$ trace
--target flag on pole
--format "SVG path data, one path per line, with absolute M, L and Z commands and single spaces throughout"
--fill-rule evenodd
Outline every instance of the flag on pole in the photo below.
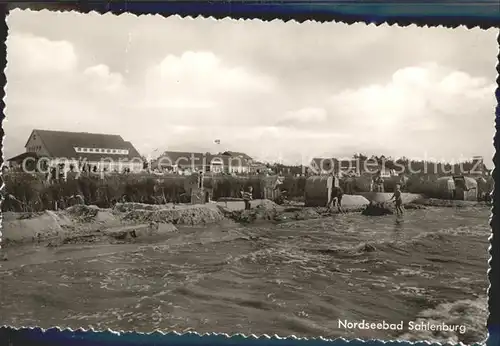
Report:
M 214 142 L 217 144 L 220 144 L 221 140 L 220 142 L 220 139 L 216 139 Z

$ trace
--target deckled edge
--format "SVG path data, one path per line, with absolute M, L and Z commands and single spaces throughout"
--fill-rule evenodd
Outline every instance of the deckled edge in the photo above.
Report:
M 162 13 L 155 13 L 144 11 L 130 11 L 130 5 L 140 3 L 140 1 L 117 1 L 109 2 L 105 1 L 90 3 L 86 1 L 80 1 L 76 4 L 66 3 L 61 4 L 37 2 L 27 3 L 17 2 L 7 4 L 10 10 L 17 8 L 25 10 L 29 9 L 34 11 L 45 10 L 60 12 L 76 11 L 85 14 L 93 12 L 101 14 L 109 13 L 116 15 L 131 13 L 138 15 L 160 15 L 166 18 L 175 14 L 183 18 L 195 18 L 218 19 L 230 18 L 238 20 L 252 20 L 271 21 L 278 20 L 286 22 L 293 21 L 300 23 L 309 21 L 318 22 L 340 22 L 345 24 L 364 23 L 368 25 L 373 24 L 377 26 L 384 24 L 393 25 L 404 27 L 414 25 L 426 27 L 441 26 L 449 28 L 464 26 L 470 29 L 478 27 L 485 30 L 494 27 L 500 27 L 500 16 L 496 18 L 492 17 L 487 18 L 472 15 L 468 17 L 444 15 L 431 15 L 422 19 L 417 14 L 405 15 L 378 14 L 370 13 L 356 14 L 350 13 L 350 9 L 357 7 L 361 8 L 370 5 L 381 5 L 404 6 L 405 4 L 394 1 L 382 2 L 378 1 L 348 0 L 341 0 L 326 2 L 318 0 L 317 8 L 314 4 L 314 1 L 240 1 L 172 1 L 172 6 L 178 9 L 182 8 L 183 13 L 168 11 L 164 2 Z M 467 6 L 470 2 L 435 0 L 421 3 L 412 1 L 407 3 L 406 6 L 437 7 L 447 8 Z M 495 13 L 497 6 L 494 0 L 486 1 L 476 0 L 477 4 L 487 8 L 487 13 Z M 232 4 L 243 6 L 245 2 L 249 3 L 244 14 L 233 11 Z M 252 10 L 252 5 L 261 6 L 270 6 L 275 10 L 267 14 L 261 10 Z M 295 9 L 294 13 L 284 11 L 280 14 L 276 7 Z M 211 5 L 213 8 L 227 6 L 227 11 L 210 11 Z M 302 12 L 298 11 L 298 6 L 302 6 Z M 320 5 L 327 9 L 322 12 Z M 147 5 L 142 3 L 143 8 Z
M 253 14 L 212 14 L 208 15 L 201 13 L 189 14 L 167 13 L 142 13 L 128 12 L 126 4 L 120 10 L 108 11 L 94 10 L 81 5 L 56 4 L 52 3 L 11 3 L 0 5 L 5 18 L 2 24 L 3 39 L 1 59 L 5 66 L 1 76 L 5 85 L 1 91 L 1 103 L 2 113 L 0 117 L 1 152 L 0 169 L 5 165 L 4 160 L 3 143 L 5 135 L 3 128 L 5 117 L 6 77 L 5 71 L 7 67 L 6 48 L 6 42 L 8 29 L 6 19 L 9 12 L 15 9 L 37 11 L 70 12 L 74 11 L 84 14 L 94 13 L 102 15 L 106 14 L 121 15 L 127 14 L 142 15 L 160 15 L 166 18 L 173 16 L 191 19 L 201 18 L 218 20 L 228 18 L 239 20 L 258 20 L 266 22 L 277 21 L 302 23 L 307 22 L 334 22 L 348 24 L 362 23 L 378 26 L 385 24 L 404 27 L 414 25 L 421 27 L 439 27 L 456 28 L 464 25 L 467 29 L 479 28 L 486 30 L 493 27 L 500 27 L 500 20 L 478 18 L 479 24 L 473 19 L 464 17 L 452 18 L 438 16 L 423 18 L 413 15 L 374 20 L 366 20 L 367 15 L 341 13 L 341 10 L 328 14 L 312 13 L 308 14 L 282 15 L 275 14 L 267 15 L 261 12 Z M 261 339 L 273 340 L 318 341 L 333 343 L 367 343 L 374 342 L 384 344 L 411 345 L 437 345 L 441 346 L 456 345 L 464 345 L 461 341 L 457 344 L 434 342 L 423 340 L 413 342 L 405 340 L 391 340 L 371 339 L 365 340 L 358 338 L 348 340 L 343 337 L 332 339 L 319 336 L 310 338 L 291 335 L 286 337 L 263 334 L 259 336 L 254 334 L 246 335 L 239 333 L 230 335 L 226 333 L 199 333 L 191 331 L 181 333 L 174 331 L 163 332 L 158 330 L 147 333 L 131 331 L 114 331 L 110 329 L 99 330 L 92 328 L 86 329 L 81 327 L 76 329 L 55 327 L 45 329 L 38 327 L 13 327 L 1 324 L 0 329 L 11 329 L 17 331 L 29 330 L 44 333 L 53 332 L 86 333 L 101 334 L 106 333 L 117 336 L 124 335 L 153 336 L 157 335 L 166 336 L 182 336 L 195 335 L 199 337 L 207 337 L 211 336 L 228 338 Z M 497 311 L 498 297 L 494 297 L 494 292 L 500 289 L 498 281 L 500 277 L 499 268 L 494 262 L 500 247 L 499 235 L 495 236 L 495 231 L 498 227 L 498 221 L 495 216 L 496 204 L 500 200 L 500 196 L 492 192 L 493 200 L 492 212 L 490 223 L 492 230 L 490 237 L 488 278 L 490 283 L 488 290 L 488 307 L 489 313 L 487 325 L 499 325 Z M 496 115 L 496 129 L 500 128 L 500 51 L 497 64 Z M 494 140 L 495 153 L 493 159 L 495 167 L 500 157 L 496 151 L 500 143 L 499 135 L 496 130 Z M 4 200 L 5 184 L 0 171 L 0 208 Z M 2 237 L 3 213 L 0 212 L 0 252 Z M 367 4 L 349 2 L 344 4 L 350 6 L 363 6 Z M 493 176 L 495 182 L 500 174 L 494 167 Z M 433 5 L 451 5 L 454 3 L 440 2 Z M 484 345 L 486 340 L 472 345 Z M 500 33 L 497 40 L 500 47 Z M 427 7 L 434 4 L 426 3 Z
M 23 327 L 17 328 L 3 325 L 0 329 L 11 329 L 15 331 L 21 331 L 25 330 L 32 331 L 38 331 L 43 334 L 55 332 L 60 333 L 73 333 L 72 337 L 77 333 L 108 335 L 114 337 L 130 335 L 152 337 L 158 336 L 165 337 L 172 336 L 179 337 L 186 336 L 209 337 L 223 337 L 227 339 L 234 339 L 239 338 L 257 340 L 261 339 L 266 340 L 286 342 L 288 340 L 303 342 L 317 342 L 341 344 L 361 344 L 372 343 L 383 344 L 406 345 L 410 346 L 419 345 L 425 345 L 432 346 L 436 345 L 443 346 L 456 346 L 461 345 L 465 346 L 463 342 L 455 343 L 446 343 L 432 342 L 424 340 L 413 342 L 405 340 L 392 340 L 370 339 L 365 340 L 358 338 L 348 340 L 343 337 L 334 338 L 316 337 L 306 338 L 308 337 L 297 337 L 293 335 L 285 337 L 281 337 L 275 334 L 273 335 L 263 334 L 258 336 L 254 334 L 246 335 L 241 333 L 237 333 L 230 335 L 226 333 L 219 333 L 215 332 L 209 333 L 200 333 L 192 331 L 183 332 L 171 331 L 164 332 L 157 330 L 147 333 L 143 332 L 123 331 L 116 331 L 109 329 L 98 330 L 91 327 L 87 329 L 82 327 L 75 329 L 69 328 L 51 327 L 46 329 L 39 327 Z M 476 343 L 468 346 L 481 346 L 485 343 Z
M 0 79 L 2 82 L 3 86 L 0 90 L 0 106 L 1 110 L 0 121 L 0 192 L 0 261 L 4 260 L 2 250 L 2 239 L 3 217 L 3 213 L 1 212 L 4 199 L 5 184 L 3 178 L 3 168 L 5 164 L 4 157 L 4 134 L 3 125 L 5 118 L 6 75 L 5 72 L 7 67 L 6 44 L 8 28 L 6 21 L 8 12 L 6 6 L 2 5 L 0 9 L 3 15 L 4 19 L 0 25 L 1 29 L 0 28 L 1 36 L 3 37 L 1 45 L 0 64 L 4 66 L 1 72 Z
M 500 32 L 497 38 L 499 50 L 497 55 L 498 59 L 496 68 L 497 72 L 497 79 L 496 77 L 497 86 L 495 93 L 497 103 L 495 110 L 495 134 L 493 140 L 495 151 L 493 158 L 494 167 L 492 173 L 494 181 L 494 189 L 492 196 L 493 203 L 490 224 L 491 230 L 491 234 L 489 238 L 490 246 L 488 250 L 490 257 L 488 262 L 489 266 L 487 274 L 490 284 L 488 288 L 488 307 L 489 315 L 487 321 L 487 328 L 496 328 L 495 334 L 499 332 L 500 320 L 499 298 L 500 286 L 500 267 L 499 263 L 500 239 L 499 231 L 500 227 L 500 223 L 497 215 L 498 206 L 500 202 L 500 193 L 496 193 L 499 182 L 500 174 L 500 169 L 496 169 L 500 166 L 500 78 Z

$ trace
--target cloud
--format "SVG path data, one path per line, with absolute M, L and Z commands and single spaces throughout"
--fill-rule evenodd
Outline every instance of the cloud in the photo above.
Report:
M 232 122 L 226 115 L 229 107 L 231 113 L 246 102 L 252 102 L 261 95 L 270 94 L 276 86 L 273 79 L 240 66 L 228 65 L 213 53 L 188 51 L 178 56 L 168 55 L 158 63 L 146 69 L 142 80 L 131 83 L 121 74 L 110 70 L 109 66 L 99 63 L 86 67 L 79 60 L 71 43 L 63 41 L 56 42 L 31 35 L 20 35 L 22 43 L 13 35 L 14 44 L 7 46 L 11 55 L 24 57 L 12 64 L 7 72 L 8 84 L 8 104 L 6 128 L 12 133 L 21 133 L 23 137 L 27 137 L 32 128 L 48 128 L 61 130 L 118 133 L 134 139 L 140 149 L 150 150 L 154 147 L 165 146 L 165 136 L 183 141 L 195 130 L 191 126 L 211 126 L 215 124 L 226 125 Z M 6 150 L 14 152 L 10 145 L 11 141 L 7 141 Z M 214 137 L 221 132 L 231 130 L 213 130 Z M 17 114 L 23 115 L 20 121 L 13 117 Z M 20 140 L 12 144 L 20 149 Z M 39 78 L 33 78 L 34 73 L 42 73 Z M 60 61 L 54 61 L 54 56 L 59 56 Z M 29 70 L 22 69 L 29 65 Z
M 6 43 L 8 47 L 8 52 L 7 56 L 8 62 L 7 69 L 10 71 L 20 72 L 26 74 L 44 74 L 59 73 L 73 70 L 77 64 L 77 57 L 74 48 L 71 43 L 64 41 L 52 41 L 45 38 L 26 34 L 17 34 L 15 33 L 8 36 Z
M 73 44 L 67 41 L 52 41 L 42 37 L 38 37 L 31 34 L 20 34 L 14 33 L 7 38 L 8 55 L 8 62 L 6 72 L 8 79 L 8 87 L 15 87 L 21 84 L 25 92 L 17 89 L 8 94 L 16 99 L 23 94 L 31 94 L 29 98 L 35 102 L 37 98 L 43 103 L 49 95 L 55 98 L 58 94 L 61 98 L 78 96 L 78 92 L 90 92 L 117 91 L 123 82 L 122 74 L 110 72 L 109 67 L 103 64 L 82 68 Z
M 383 154 L 395 156 L 433 157 L 437 159 L 456 159 L 473 156 L 485 151 L 484 146 L 491 141 L 493 134 L 493 114 L 495 103 L 494 91 L 496 86 L 485 78 L 471 76 L 464 72 L 452 70 L 434 63 L 425 63 L 418 66 L 411 66 L 396 70 L 386 78 L 386 83 L 368 85 L 355 89 L 346 89 L 333 94 L 324 100 L 318 100 L 317 107 L 307 107 L 284 113 L 277 123 L 274 132 L 262 130 L 259 132 L 271 138 L 274 144 L 269 139 L 264 142 L 290 156 L 294 150 L 300 150 L 302 157 L 319 156 L 349 156 L 356 152 L 363 152 L 369 154 Z M 471 118 L 475 115 L 482 118 Z
M 443 138 L 457 147 L 461 137 L 470 138 L 471 124 L 475 121 L 482 125 L 478 128 L 484 136 L 493 136 L 493 127 L 483 126 L 485 120 L 493 125 L 493 115 L 495 103 L 494 93 L 495 85 L 490 83 L 487 79 L 474 77 L 460 71 L 451 71 L 447 68 L 433 64 L 422 64 L 424 65 L 404 68 L 394 72 L 389 82 L 385 84 L 376 84 L 352 90 L 346 90 L 331 96 L 328 101 L 329 112 L 336 114 L 334 122 L 349 132 L 357 133 L 369 141 L 383 143 L 387 150 L 394 154 L 404 155 L 403 151 L 411 152 L 415 155 L 422 155 L 424 150 L 444 154 L 447 150 L 448 154 L 454 150 L 443 143 Z M 471 118 L 478 115 L 485 117 L 491 116 L 491 119 Z M 467 143 L 466 147 L 479 147 L 475 144 Z M 414 137 L 418 142 L 408 140 Z M 455 152 L 461 149 L 454 148 Z
M 33 128 L 39 128 L 81 131 L 96 131 L 101 124 L 108 132 L 116 122 L 116 109 L 110 110 L 117 98 L 113 94 L 123 88 L 123 77 L 118 73 L 110 72 L 108 65 L 98 64 L 86 68 L 82 67 L 73 44 L 67 41 L 55 41 L 29 34 L 12 33 L 7 40 L 8 65 L 6 71 L 7 80 L 6 93 L 6 120 L 4 124 L 7 133 L 5 147 L 8 156 L 12 156 L 23 150 L 22 146 Z M 22 139 L 13 140 L 14 136 Z
M 323 108 L 311 107 L 306 107 L 298 110 L 286 112 L 282 118 L 277 120 L 277 126 L 283 126 L 287 127 L 294 126 L 314 126 L 322 123 L 326 121 L 328 117 L 327 111 Z
M 110 72 L 109 67 L 100 63 L 99 65 L 92 66 L 87 68 L 83 71 L 83 75 L 85 78 L 85 82 L 89 85 L 91 89 L 98 91 L 104 91 L 115 92 L 122 88 L 124 80 L 122 74 Z
M 271 78 L 251 72 L 240 66 L 227 66 L 214 53 L 203 51 L 198 52 L 188 51 L 179 56 L 171 55 L 166 56 L 162 61 L 147 70 L 144 83 L 144 101 L 139 105 L 143 107 L 164 108 L 212 108 L 229 98 L 238 97 L 238 94 L 251 93 L 268 93 L 273 90 L 274 82 Z
M 351 155 L 356 151 L 421 157 L 423 152 L 453 158 L 459 152 L 465 155 L 492 155 L 492 148 L 495 75 L 496 33 L 492 31 L 436 28 L 408 28 L 312 23 L 293 23 L 202 19 L 160 18 L 87 14 L 13 11 L 8 20 L 7 119 L 5 123 L 7 156 L 18 154 L 33 127 L 121 134 L 145 154 L 155 149 L 216 150 L 222 149 L 244 151 L 256 156 L 292 158 L 303 155 Z M 214 138 L 221 138 L 222 145 L 214 145 Z M 370 64 L 366 64 L 367 51 L 370 56 Z
M 460 71 L 454 71 L 441 80 L 438 87 L 442 92 L 453 95 L 460 95 L 468 98 L 479 99 L 483 99 L 491 97 L 491 93 L 495 91 L 496 85 L 490 82 L 485 78 L 475 78 L 464 72 Z

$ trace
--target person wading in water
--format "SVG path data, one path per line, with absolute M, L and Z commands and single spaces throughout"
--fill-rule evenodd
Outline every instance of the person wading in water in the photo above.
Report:
M 338 211 L 343 214 L 342 203 L 343 191 L 341 187 L 333 187 L 332 189 L 329 206 L 328 205 L 328 210 L 330 210 L 335 206 L 337 206 Z
M 340 182 L 338 177 L 333 173 L 331 177 L 332 177 L 332 182 L 330 198 L 327 208 L 330 212 L 334 206 L 337 206 L 338 211 L 343 214 L 342 203 L 343 191 L 341 187 L 340 186 Z
M 397 184 L 393 195 L 390 200 L 395 200 L 396 212 L 397 216 L 403 215 L 403 209 L 402 196 L 400 184 Z

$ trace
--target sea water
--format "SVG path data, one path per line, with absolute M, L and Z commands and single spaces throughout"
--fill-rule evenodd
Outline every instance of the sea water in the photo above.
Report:
M 17 326 L 93 327 L 99 329 L 150 331 L 163 330 L 279 335 L 382 338 L 395 337 L 417 338 L 425 336 L 408 330 L 351 330 L 339 327 L 338 320 L 397 323 L 432 319 L 436 323 L 447 323 L 446 318 L 468 318 L 468 332 L 455 337 L 470 342 L 480 341 L 485 335 L 484 328 L 487 281 L 488 239 L 490 232 L 488 221 L 490 211 L 486 208 L 431 208 L 423 210 L 407 210 L 403 221 L 395 216 L 369 217 L 354 213 L 313 220 L 243 226 L 230 223 L 200 227 L 182 227 L 163 242 L 107 245 L 70 245 L 54 248 L 25 246 L 9 249 L 9 261 L 1 263 L 0 274 L 2 278 L 0 300 L 2 323 Z M 441 340 L 448 339 L 447 335 L 433 333 L 425 337 Z

